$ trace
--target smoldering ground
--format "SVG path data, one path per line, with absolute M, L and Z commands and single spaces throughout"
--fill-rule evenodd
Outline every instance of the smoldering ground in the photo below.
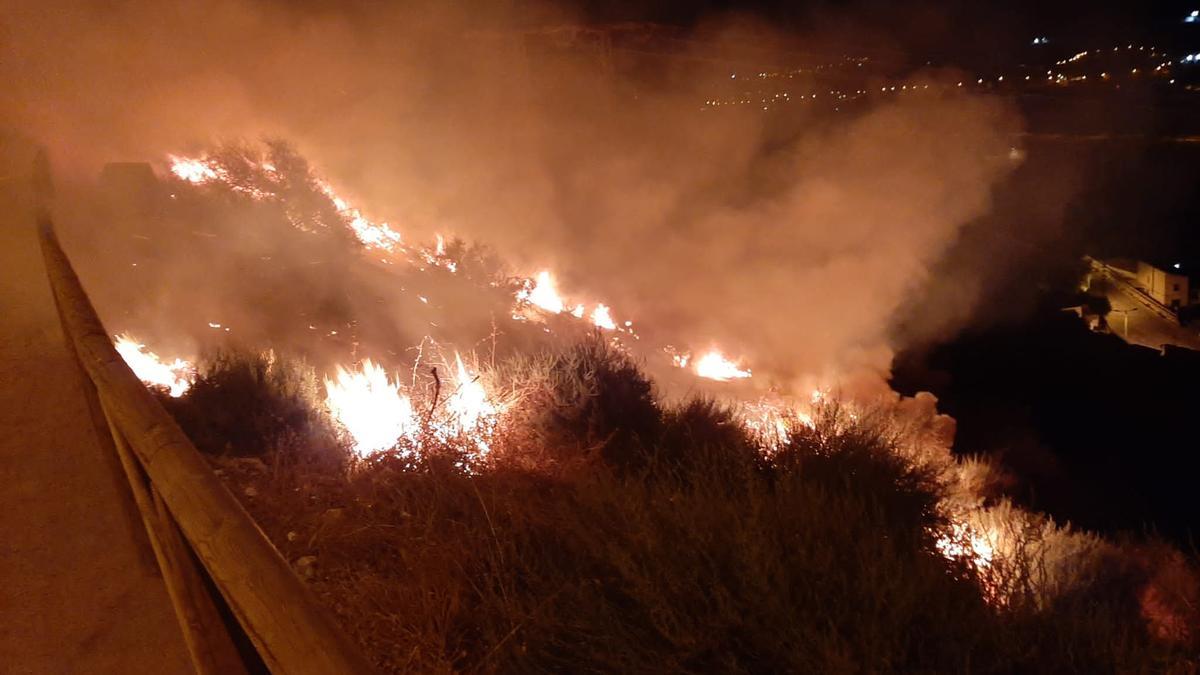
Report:
M 798 36 L 781 34 L 751 17 L 716 17 L 702 24 L 703 39 L 680 40 L 672 58 L 648 59 L 617 49 L 607 55 L 562 44 L 572 32 L 531 34 L 530 26 L 574 26 L 580 17 L 568 7 L 548 5 L 517 13 L 488 6 L 422 4 L 390 9 L 299 7 L 264 2 L 160 3 L 121 2 L 63 8 L 10 2 L 0 73 L 10 85 L 2 122 L 45 142 L 60 176 L 93 176 L 103 162 L 122 158 L 160 162 L 165 153 L 200 151 L 223 139 L 285 138 L 366 211 L 416 239 L 447 232 L 491 245 L 518 270 L 554 269 L 566 291 L 604 300 L 647 332 L 689 349 L 717 344 L 754 364 L 758 381 L 790 386 L 814 377 L 885 374 L 890 362 L 889 320 L 922 284 L 965 223 L 988 212 L 991 191 L 1013 166 L 1007 155 L 1020 120 L 1004 103 L 945 87 L 953 73 L 912 72 L 905 81 L 932 86 L 912 95 L 881 97 L 844 111 L 798 105 L 786 113 L 702 111 L 706 94 L 748 65 L 744 45 L 755 44 L 754 58 L 765 65 L 784 65 L 797 58 Z M 159 308 L 203 306 L 204 287 L 147 302 Z M 219 276 L 223 262 L 180 254 L 176 266 L 199 266 L 196 277 Z M 100 297 L 127 281 L 109 271 L 86 280 Z M 854 51 L 853 33 L 822 34 L 818 42 Z M 974 297 L 966 292 L 944 314 L 957 317 Z M 276 256 L 289 256 L 296 248 L 280 242 Z M 297 259 L 296 274 L 319 274 Z

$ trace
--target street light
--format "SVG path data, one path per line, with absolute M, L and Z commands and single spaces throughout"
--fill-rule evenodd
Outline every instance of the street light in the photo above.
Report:
M 1130 308 L 1124 309 L 1112 309 L 1111 312 L 1119 312 L 1123 314 L 1124 318 L 1124 336 L 1127 341 L 1128 339 L 1128 313 L 1134 311 L 1136 311 L 1140 308 L 1134 307 Z

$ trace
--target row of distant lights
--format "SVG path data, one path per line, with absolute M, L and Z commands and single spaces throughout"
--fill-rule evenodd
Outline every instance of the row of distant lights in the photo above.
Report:
M 827 64 L 821 64 L 807 69 L 803 68 L 799 68 L 786 72 L 761 72 L 757 73 L 757 77 L 761 79 L 774 78 L 792 78 L 797 75 L 803 74 L 806 72 L 814 72 L 838 67 L 843 64 L 835 63 L 829 63 Z M 853 57 L 847 56 L 842 59 L 846 62 L 853 63 L 856 67 L 860 67 L 870 59 L 867 57 Z M 732 73 L 729 79 L 736 79 L 738 74 Z
M 706 106 L 715 107 L 731 105 L 742 105 L 754 103 L 754 99 L 744 98 L 735 98 L 731 99 L 711 99 L 705 101 Z M 760 98 L 757 102 L 764 105 L 763 109 L 767 110 L 770 105 L 781 103 L 789 103 L 793 100 L 789 92 L 774 93 L 770 98 Z M 849 94 L 836 90 L 829 90 L 829 95 L 836 101 L 853 100 L 867 93 L 866 89 L 861 89 Z M 809 99 L 815 100 L 819 97 L 817 92 L 809 94 L 802 94 L 798 96 L 799 100 Z
M 1105 50 L 1097 49 L 1090 52 L 1086 50 L 1076 54 L 1068 59 L 1057 61 L 1056 65 L 1066 65 L 1080 60 L 1092 53 L 1100 56 Z M 1085 81 L 1089 78 L 1085 75 L 1069 77 L 1060 74 L 1054 75 L 1051 71 L 1047 71 L 1047 79 L 1056 80 L 1060 83 L 1066 83 L 1076 81 Z M 1174 65 L 1174 61 L 1168 60 L 1158 64 L 1152 72 L 1160 73 L 1165 71 L 1169 72 L 1170 66 Z M 1179 63 L 1200 63 L 1200 53 L 1185 55 Z M 1150 57 L 1167 56 L 1157 52 L 1156 47 L 1150 46 Z M 1109 79 L 1109 73 L 1103 71 L 1099 76 L 1104 79 Z M 1135 75 L 1139 73 L 1141 69 L 1134 67 L 1130 72 Z M 1120 46 L 1112 47 L 1112 52 L 1120 51 Z M 1137 51 L 1143 51 L 1147 49 L 1143 46 L 1137 46 Z M 1135 45 L 1129 44 L 1125 49 L 1133 50 Z M 1172 79 L 1168 82 L 1173 85 L 1176 81 Z
M 714 107 L 732 105 L 744 105 L 754 103 L 754 99 L 746 98 L 735 99 L 713 99 L 705 101 L 706 106 Z M 775 93 L 769 98 L 760 98 L 757 102 L 763 105 L 763 110 L 767 110 L 771 104 L 792 102 L 789 92 Z M 1047 80 L 1055 81 L 1061 84 L 1078 81 L 1085 81 L 1089 78 L 1085 75 L 1070 77 L 1047 70 Z M 839 100 L 853 100 L 867 94 L 867 90 L 858 90 L 849 95 L 830 89 L 829 94 Z M 791 77 L 793 73 L 801 73 L 803 68 L 789 73 L 758 72 L 757 76 L 761 79 L 781 77 Z M 1057 61 L 1055 65 L 1065 65 L 1081 60 L 1091 52 L 1085 50 L 1074 55 L 1068 59 Z M 1187 55 L 1181 59 L 1181 63 L 1200 63 L 1200 52 Z M 900 85 L 899 91 L 928 89 L 930 85 L 926 84 L 919 87 L 915 85 Z M 1049 38 L 1042 36 L 1033 38 L 1033 45 L 1049 44 Z M 1156 66 L 1155 71 L 1160 71 L 1174 64 L 1171 60 Z M 880 92 L 897 91 L 897 85 L 881 87 Z M 847 56 L 847 61 L 854 61 L 860 67 L 867 59 L 852 59 Z M 1156 47 L 1150 46 L 1151 56 L 1157 56 Z M 979 78 L 975 83 L 981 85 L 986 82 L 986 78 Z M 1131 68 L 1131 74 L 1138 75 L 1140 68 Z M 1109 79 L 1109 73 L 1104 72 L 1099 75 L 1104 79 Z M 1190 22 L 1196 21 L 1197 13 L 1189 16 Z M 996 78 L 996 82 L 1003 82 L 1006 78 L 1002 75 Z M 1145 46 L 1137 46 L 1136 51 L 1145 51 Z M 1136 46 L 1129 44 L 1125 49 L 1134 50 Z M 1028 81 L 1032 79 L 1030 75 L 1026 75 L 1023 80 Z M 1115 52 L 1121 50 L 1118 45 L 1111 50 Z M 730 78 L 735 80 L 738 74 L 732 73 Z M 966 83 L 959 81 L 956 86 L 961 87 Z M 815 100 L 818 93 L 812 93 L 811 98 Z M 1099 54 L 1104 50 L 1096 49 L 1094 53 Z M 805 99 L 808 95 L 800 95 L 799 99 Z M 1173 78 L 1169 83 L 1174 84 Z
M 1099 48 L 1091 51 L 1085 50 L 1076 54 L 1069 58 L 1057 61 L 1055 65 L 1066 65 L 1080 60 L 1092 53 L 1099 55 L 1106 51 Z M 1151 52 L 1150 57 L 1160 56 L 1155 47 L 1151 45 L 1150 50 Z M 1146 46 L 1137 46 L 1136 51 L 1146 51 Z M 1126 46 L 1126 50 L 1135 50 L 1134 45 L 1130 44 Z M 1116 46 L 1110 51 L 1117 52 L 1122 48 Z M 1160 55 L 1165 57 L 1165 54 Z
M 733 105 L 743 105 L 755 103 L 754 99 L 744 98 L 738 99 L 711 99 L 705 101 L 706 106 L 715 107 Z M 788 92 L 774 94 L 769 98 L 759 98 L 758 103 L 763 104 L 763 110 L 767 110 L 770 105 L 782 102 L 787 103 L 793 100 Z M 1080 81 L 1088 81 L 1088 75 L 1068 77 L 1060 73 L 1056 74 L 1048 70 L 1046 80 L 1054 81 L 1063 84 Z M 929 89 L 929 84 L 915 85 L 885 86 L 880 88 L 880 92 L 913 91 Z M 867 90 L 857 90 L 852 94 L 845 94 L 830 90 L 830 94 L 838 101 L 854 100 L 866 94 Z M 1200 63 L 1200 53 L 1186 57 L 1184 61 Z M 985 84 L 988 80 L 984 78 L 977 78 L 976 84 L 981 85 Z M 1102 72 L 1099 77 L 1106 80 L 1110 78 L 1109 72 Z M 1005 81 L 1005 76 L 996 76 L 996 82 L 1001 83 Z M 1132 68 L 1131 74 L 1139 74 L 1139 68 Z M 1033 78 L 1027 74 L 1023 79 L 1028 82 Z M 966 83 L 960 80 L 956 86 L 963 87 Z M 819 94 L 812 93 L 810 98 L 816 100 Z M 807 95 L 801 95 L 799 99 L 805 99 Z M 1175 80 L 1171 78 L 1170 83 L 1174 84 Z M 1154 70 L 1161 70 L 1161 66 Z

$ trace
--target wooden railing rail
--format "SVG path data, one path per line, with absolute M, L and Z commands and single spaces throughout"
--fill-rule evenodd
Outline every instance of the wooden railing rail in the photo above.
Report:
M 84 389 L 92 405 L 103 410 L 104 433 L 110 433 L 163 577 L 196 672 L 220 674 L 247 672 L 252 668 L 237 647 L 204 578 L 210 579 L 265 666 L 273 673 L 301 674 L 370 673 L 375 671 L 293 572 L 289 565 L 220 480 L 181 429 L 119 356 L 61 246 L 49 218 L 42 217 L 37 224 L 45 265 L 67 343 L 85 374 Z

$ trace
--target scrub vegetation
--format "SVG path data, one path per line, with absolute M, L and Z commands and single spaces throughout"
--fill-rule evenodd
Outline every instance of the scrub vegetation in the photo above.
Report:
M 272 355 L 223 354 L 209 359 L 189 393 L 170 402 L 172 411 L 288 560 L 376 663 L 386 672 L 1196 672 L 1197 579 L 1195 559 L 1163 544 L 1108 540 L 1062 527 L 988 493 L 996 471 L 981 460 L 943 464 L 915 459 L 892 419 L 828 402 L 770 446 L 741 422 L 736 409 L 708 398 L 667 403 L 630 357 L 596 339 L 553 352 L 504 362 L 483 373 L 494 391 L 504 391 L 507 409 L 482 460 L 470 440 L 427 434 L 420 454 L 398 450 L 357 458 L 320 407 L 318 381 L 306 365 Z M 955 513 L 970 512 L 967 522 L 1004 535 L 987 554 L 955 555 Z

